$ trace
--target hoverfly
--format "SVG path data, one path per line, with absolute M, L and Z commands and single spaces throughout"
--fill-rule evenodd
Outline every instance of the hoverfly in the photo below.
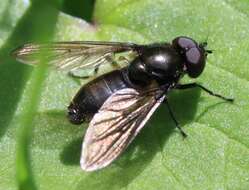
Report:
M 151 116 L 161 103 L 166 103 L 170 114 L 176 126 L 184 137 L 187 136 L 178 123 L 171 109 L 166 96 L 169 91 L 173 89 L 180 89 L 199 88 L 216 97 L 232 102 L 234 100 L 214 93 L 198 83 L 180 84 L 179 81 L 185 74 L 192 78 L 197 78 L 203 72 L 208 54 L 213 51 L 206 49 L 207 43 L 198 43 L 190 37 L 181 36 L 176 38 L 170 43 L 156 43 L 145 45 L 140 45 L 133 43 L 109 42 L 86 41 L 64 42 L 59 42 L 47 44 L 26 44 L 19 48 L 13 51 L 14 57 L 21 62 L 28 64 L 36 65 L 40 62 L 39 55 L 46 56 L 47 64 L 59 69 L 68 71 L 69 73 L 90 68 L 94 68 L 96 73 L 100 65 L 114 62 L 114 55 L 122 53 L 131 54 L 135 55 L 128 65 L 122 68 L 114 70 L 108 73 L 98 77 L 82 87 L 75 96 L 68 107 L 68 119 L 74 124 L 80 124 L 85 121 L 91 121 L 85 135 L 82 147 L 82 151 L 80 164 L 82 169 L 86 171 L 92 171 L 100 169 L 107 166 L 121 154 L 144 126 Z

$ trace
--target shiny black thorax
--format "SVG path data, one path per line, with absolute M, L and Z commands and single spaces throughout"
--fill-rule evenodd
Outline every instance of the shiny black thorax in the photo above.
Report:
M 140 85 L 146 85 L 150 84 L 152 80 L 157 81 L 159 85 L 163 85 L 167 83 L 174 83 L 178 81 L 180 77 L 183 72 L 183 60 L 180 54 L 169 44 L 153 44 L 145 47 L 140 51 L 140 56 L 136 57 L 130 64 L 128 68 L 128 75 L 131 81 Z
M 87 120 L 91 119 L 103 104 L 105 100 L 118 90 L 125 88 L 137 88 L 142 89 L 151 84 L 152 81 L 156 81 L 160 88 L 160 85 L 165 85 L 169 87 L 177 83 L 183 72 L 183 61 L 181 57 L 173 47 L 169 44 L 154 44 L 145 46 L 139 50 L 139 55 L 126 67 L 119 70 L 115 70 L 109 73 L 103 75 L 90 82 L 81 88 L 73 99 L 69 107 L 69 118 L 71 122 L 75 124 L 79 124 Z

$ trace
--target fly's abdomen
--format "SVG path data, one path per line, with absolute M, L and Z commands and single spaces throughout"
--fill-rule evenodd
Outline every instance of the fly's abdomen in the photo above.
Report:
M 88 120 L 93 117 L 93 116 L 99 109 L 103 104 L 108 97 L 118 90 L 128 87 L 128 85 L 123 76 L 123 70 L 117 70 L 112 72 L 111 72 L 99 77 L 82 87 L 75 96 L 72 101 L 68 108 L 68 116 L 70 121 L 75 124 L 80 124 L 86 120 Z

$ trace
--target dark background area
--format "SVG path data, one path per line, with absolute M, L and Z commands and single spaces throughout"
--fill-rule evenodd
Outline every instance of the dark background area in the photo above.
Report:
M 83 19 L 89 22 L 91 22 L 93 14 L 95 0 L 46 0 L 42 2 L 52 5 L 61 11 L 70 15 L 78 17 Z M 41 0 L 39 0 L 32 0 L 32 2 L 37 2 Z

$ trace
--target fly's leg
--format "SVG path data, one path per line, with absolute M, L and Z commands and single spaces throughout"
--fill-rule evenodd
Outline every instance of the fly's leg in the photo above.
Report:
M 75 75 L 73 72 L 68 72 L 68 76 L 74 79 L 88 79 L 92 77 L 90 75 L 82 76 Z
M 162 100 L 164 101 L 159 103 L 165 103 L 167 107 L 171 117 L 173 120 L 176 126 L 180 132 L 184 139 L 185 138 L 187 137 L 187 135 L 182 129 L 179 124 L 179 123 L 174 115 L 174 114 L 167 99 L 167 97 Z M 166 86 L 164 90 L 163 87 L 161 92 L 160 90 L 158 94 L 157 92 L 155 95 L 155 100 L 157 101 L 161 101 L 161 99 L 167 91 L 169 89 L 168 86 L 167 87 Z
M 117 69 L 121 69 L 121 66 L 115 61 L 114 61 L 111 63 L 114 68 Z
M 187 137 L 187 135 L 182 129 L 179 124 L 179 123 L 175 117 L 173 112 L 171 108 L 167 99 L 166 100 L 165 98 L 164 103 L 166 103 L 168 109 L 171 117 L 173 120 L 177 128 L 178 128 L 180 132 L 184 139 L 185 138 Z
M 94 71 L 92 75 L 87 75 L 83 76 L 75 74 L 72 72 L 68 72 L 68 75 L 74 79 L 87 79 L 97 76 L 99 69 L 103 62 L 102 62 L 98 64 L 94 67 Z M 111 63 L 112 66 L 116 69 L 120 69 L 122 68 L 119 63 L 115 61 L 113 55 L 106 55 L 105 58 L 104 58 L 107 63 Z M 120 56 L 118 61 L 124 61 L 127 65 L 129 64 L 129 60 L 125 57 L 124 56 Z
M 97 75 L 99 70 L 100 64 L 98 65 L 96 65 L 94 69 L 94 71 L 92 75 L 87 75 L 83 76 L 74 74 L 73 72 L 68 72 L 68 76 L 73 78 L 74 79 L 88 79 L 93 77 Z
M 235 100 L 232 98 L 228 98 L 223 96 L 219 94 L 217 94 L 208 89 L 201 85 L 197 83 L 191 83 L 187 84 L 178 84 L 176 87 L 176 89 L 184 89 L 195 88 L 199 88 L 203 90 L 209 94 L 209 95 L 214 96 L 229 102 L 233 102 Z
M 111 63 L 114 68 L 117 69 L 121 69 L 122 68 L 121 64 L 122 65 L 122 63 L 120 64 L 119 62 L 121 62 L 125 63 L 125 65 L 129 65 L 130 62 L 129 61 L 126 57 L 122 56 L 118 57 L 118 60 L 116 61 L 113 60 Z
M 115 57 L 114 59 L 115 55 L 108 55 L 110 56 L 106 56 L 105 58 L 107 62 L 111 63 L 112 66 L 116 69 L 120 69 L 121 68 L 120 64 L 116 61 L 115 62 Z M 119 59 L 118 61 L 120 61 Z
M 121 56 L 117 59 L 120 61 L 122 61 L 127 65 L 131 64 L 130 63 L 130 62 L 125 56 Z
M 96 76 L 97 75 L 99 71 L 100 65 L 97 65 L 94 69 L 94 74 L 92 75 Z

